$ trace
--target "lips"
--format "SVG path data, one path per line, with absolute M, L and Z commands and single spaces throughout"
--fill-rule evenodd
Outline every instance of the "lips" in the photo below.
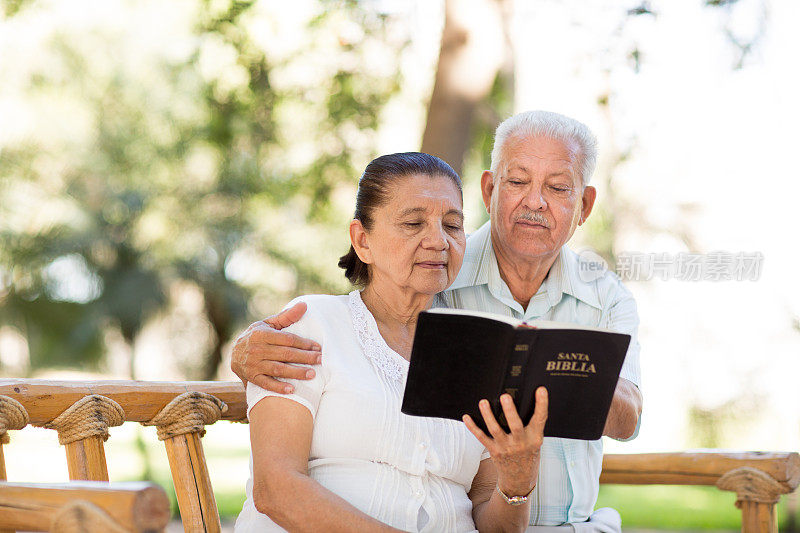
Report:
M 520 220 L 516 220 L 515 223 L 528 227 L 535 228 L 549 229 L 546 225 L 527 220 L 522 219 Z
M 448 263 L 444 261 L 424 261 L 422 262 L 418 262 L 417 265 L 423 268 L 434 269 L 445 269 Z

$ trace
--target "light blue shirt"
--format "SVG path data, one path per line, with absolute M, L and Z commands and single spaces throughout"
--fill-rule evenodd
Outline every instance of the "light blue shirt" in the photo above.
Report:
M 596 279 L 586 282 L 580 276 L 581 258 L 564 245 L 544 281 L 525 309 L 514 299 L 506 283 L 502 280 L 491 242 L 490 224 L 488 222 L 468 237 L 463 266 L 455 282 L 441 297 L 447 306 L 495 313 L 526 320 L 542 319 L 610 329 L 632 336 L 620 376 L 640 386 L 638 316 L 635 301 L 616 275 L 606 270 L 597 274 Z M 597 499 L 602 461 L 602 442 L 546 437 L 542 447 L 539 479 L 532 495 L 531 525 L 558 525 L 568 522 L 585 522 L 593 510 Z

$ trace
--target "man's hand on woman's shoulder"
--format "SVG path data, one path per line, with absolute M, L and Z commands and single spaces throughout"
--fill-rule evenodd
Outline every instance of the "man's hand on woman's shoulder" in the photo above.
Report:
M 299 302 L 293 306 L 277 314 L 252 324 L 236 339 L 232 352 L 231 369 L 243 382 L 251 382 L 272 392 L 289 394 L 294 391 L 292 385 L 275 378 L 298 379 L 312 379 L 315 374 L 314 370 L 297 366 L 293 364 L 319 364 L 321 360 L 321 347 L 318 343 L 281 330 L 297 322 L 305 314 L 307 307 L 304 302 Z

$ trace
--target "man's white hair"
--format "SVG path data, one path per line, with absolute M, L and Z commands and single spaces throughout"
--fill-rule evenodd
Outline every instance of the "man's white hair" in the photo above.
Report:
M 596 164 L 597 156 L 597 142 L 596 138 L 586 125 L 574 119 L 557 113 L 539 110 L 517 113 L 503 122 L 496 128 L 494 143 L 491 155 L 491 171 L 496 175 L 503 147 L 507 140 L 511 138 L 536 136 L 559 140 L 567 144 L 574 143 L 578 145 L 579 151 L 578 168 L 583 186 L 588 185 Z

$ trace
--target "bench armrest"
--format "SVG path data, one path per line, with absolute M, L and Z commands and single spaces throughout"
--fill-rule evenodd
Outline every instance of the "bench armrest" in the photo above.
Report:
M 624 484 L 716 485 L 725 474 L 742 467 L 754 468 L 765 473 L 775 480 L 788 493 L 794 491 L 800 482 L 800 454 L 793 452 L 723 452 L 711 450 L 701 450 L 690 452 L 634 454 L 609 454 L 604 456 L 600 483 Z
M 78 531 L 162 531 L 166 526 L 170 517 L 169 501 L 162 487 L 151 483 L 141 482 L 113 483 L 82 481 L 73 481 L 68 483 L 49 484 L 0 482 L 0 529 L 14 529 L 30 531 L 49 531 L 53 529 L 71 528 Z

